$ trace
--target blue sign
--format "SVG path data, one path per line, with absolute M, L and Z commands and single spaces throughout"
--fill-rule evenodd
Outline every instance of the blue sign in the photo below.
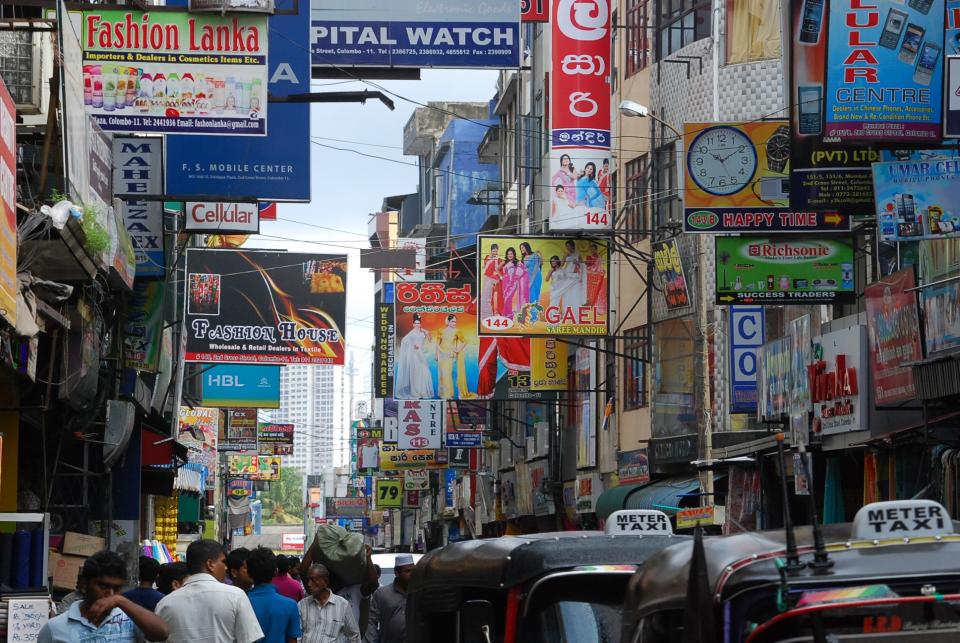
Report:
M 764 312 L 762 307 L 730 307 L 729 322 L 731 390 L 730 409 L 732 413 L 756 413 L 758 389 L 757 380 L 757 350 L 764 342 Z
M 450 447 L 464 447 L 469 448 L 482 446 L 483 432 L 475 431 L 477 432 L 447 432 L 445 437 L 446 445 Z
M 425 2 L 418 0 L 327 0 L 313 7 L 310 39 L 313 66 L 437 67 L 442 68 L 515 68 L 519 67 L 520 2 L 485 3 L 474 0 L 444 0 L 440 2 Z
M 255 197 L 261 200 L 306 202 L 310 200 L 310 104 L 271 103 L 268 110 L 266 137 L 202 137 L 182 135 L 167 135 L 166 193 L 180 195 L 214 195 L 226 197 Z M 276 13 L 269 18 L 269 93 L 275 97 L 310 92 L 310 53 L 306 44 L 309 39 L 309 2 L 305 0 L 276 0 Z
M 202 375 L 201 397 L 203 406 L 215 408 L 280 408 L 280 366 L 228 364 L 205 366 Z
M 449 468 L 445 470 L 445 483 L 444 487 L 445 499 L 445 507 L 455 507 L 455 486 L 458 474 L 457 470 Z

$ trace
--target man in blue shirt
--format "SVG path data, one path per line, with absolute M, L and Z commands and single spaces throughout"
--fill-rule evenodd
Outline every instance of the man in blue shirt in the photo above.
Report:
M 302 636 L 300 617 L 296 602 L 278 593 L 272 581 L 277 568 L 277 560 L 272 551 L 263 547 L 259 547 L 251 551 L 246 561 L 247 572 L 253 580 L 254 586 L 247 595 L 265 636 L 261 640 L 267 643 L 295 643 L 298 638 Z
M 164 594 L 153 587 L 159 573 L 160 564 L 152 558 L 145 556 L 140 556 L 139 561 L 139 586 L 124 593 L 123 596 L 135 603 L 151 611 L 155 611 L 156 604 L 163 598 Z
M 118 554 L 108 551 L 101 551 L 88 558 L 82 567 L 78 587 L 82 599 L 72 604 L 67 612 L 48 621 L 39 632 L 37 639 L 38 643 L 68 643 L 94 641 L 101 643 L 135 643 L 146 639 L 150 641 L 164 641 L 169 635 L 169 627 L 159 617 L 123 596 L 120 592 L 126 581 L 126 564 Z

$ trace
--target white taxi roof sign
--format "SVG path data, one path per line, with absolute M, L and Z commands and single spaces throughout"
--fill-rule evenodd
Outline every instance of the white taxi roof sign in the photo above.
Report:
M 953 524 L 948 512 L 941 504 L 931 500 L 914 499 L 871 503 L 861 508 L 855 516 L 852 527 L 854 539 L 871 540 L 890 538 L 912 538 L 954 534 Z
M 620 510 L 612 513 L 607 519 L 604 532 L 608 535 L 626 535 L 655 536 L 672 535 L 673 531 L 669 518 L 664 512 L 656 510 Z

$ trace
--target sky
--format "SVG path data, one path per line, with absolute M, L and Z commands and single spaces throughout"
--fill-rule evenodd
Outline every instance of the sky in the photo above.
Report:
M 359 268 L 359 250 L 369 246 L 367 229 L 370 214 L 378 212 L 385 196 L 416 192 L 418 179 L 417 158 L 402 155 L 403 128 L 418 104 L 390 95 L 396 106 L 392 112 L 377 99 L 366 103 L 316 104 L 311 106 L 312 179 L 310 204 L 279 204 L 277 222 L 262 222 L 260 236 L 252 238 L 246 247 L 283 249 L 300 252 L 339 253 L 347 252 L 349 260 L 347 287 L 347 360 L 353 353 L 357 374 L 354 389 L 356 393 L 370 390 L 371 347 L 373 342 L 373 273 Z M 396 94 L 421 103 L 432 101 L 488 101 L 496 94 L 496 71 L 422 70 L 420 81 L 372 81 Z M 314 80 L 312 92 L 369 90 L 377 92 L 377 87 L 358 81 Z M 357 152 L 382 158 L 371 158 Z

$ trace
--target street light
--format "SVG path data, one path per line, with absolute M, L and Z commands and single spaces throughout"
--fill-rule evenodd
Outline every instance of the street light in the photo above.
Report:
M 619 111 L 623 116 L 630 117 L 648 117 L 664 126 L 673 132 L 678 138 L 682 138 L 682 134 L 674 127 L 651 112 L 648 107 L 631 100 L 623 100 L 619 106 Z

